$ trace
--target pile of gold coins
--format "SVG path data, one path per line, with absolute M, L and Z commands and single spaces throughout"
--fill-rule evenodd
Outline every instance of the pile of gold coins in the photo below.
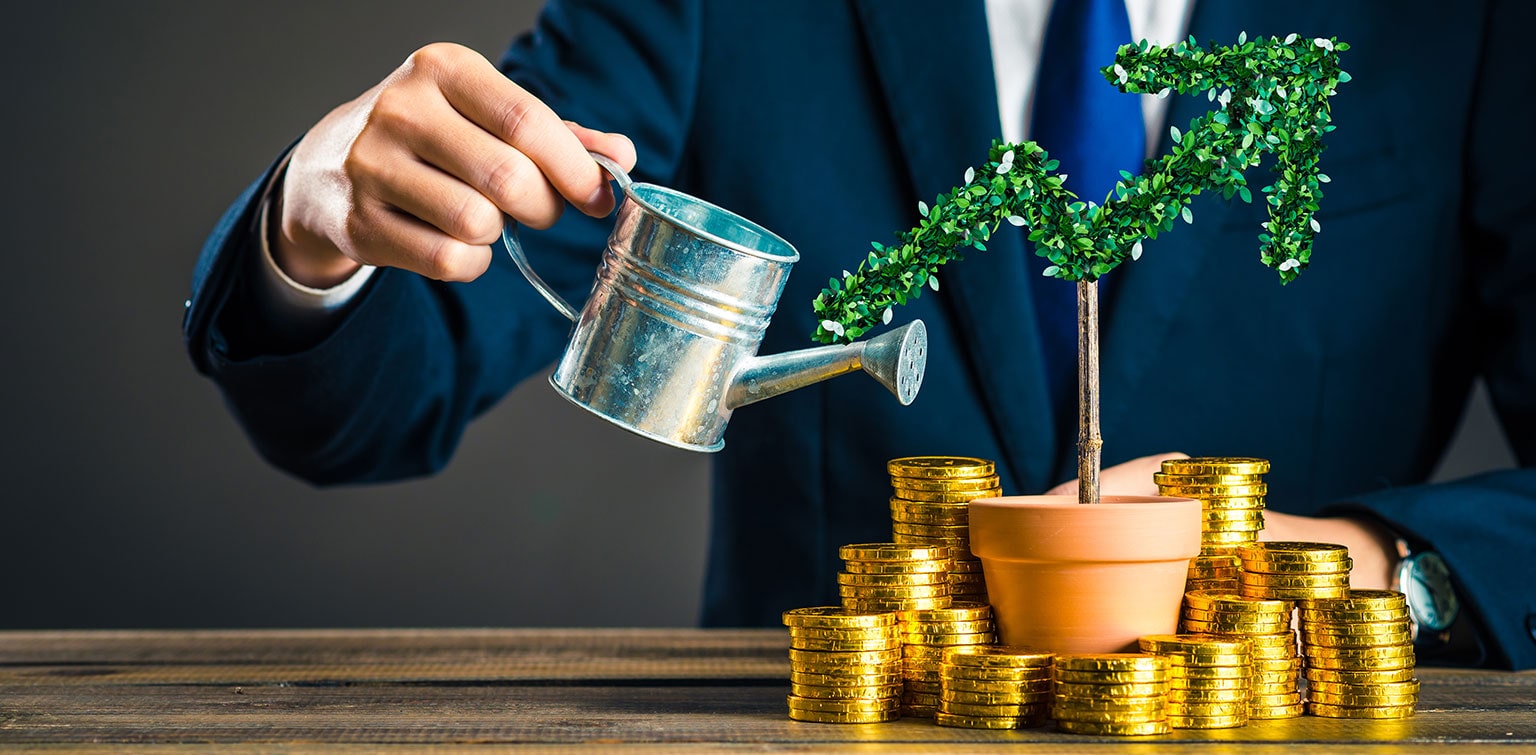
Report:
M 1291 624 L 1294 605 L 1291 601 L 1248 598 L 1237 594 L 1212 591 L 1192 591 L 1185 594 L 1182 627 L 1183 632 L 1218 636 L 1246 641 L 1249 647 L 1251 677 L 1249 692 L 1249 719 L 1276 719 L 1300 716 L 1303 712 L 1300 689 L 1301 661 L 1297 651 L 1297 636 Z
M 942 686 L 941 668 L 947 648 L 993 646 L 997 642 L 991 607 L 983 603 L 957 602 L 946 608 L 904 611 L 898 615 L 903 654 L 902 669 L 904 686 L 901 711 L 903 716 L 932 718 L 939 709 Z
M 1414 675 L 1415 661 L 1406 602 L 1402 593 L 1382 590 L 1353 590 L 1346 597 L 1309 601 L 1300 609 L 1303 653 L 1307 661 L 1308 709 L 1313 715 L 1343 718 L 1401 719 L 1412 715 L 1418 700 L 1419 683 Z
M 1298 542 L 1265 542 L 1243 545 L 1236 550 L 1241 563 L 1239 593 L 1254 598 L 1303 601 L 1343 597 L 1348 593 L 1352 562 L 1344 545 Z
M 1168 460 L 1162 463 L 1162 472 L 1153 475 L 1161 495 L 1194 499 L 1201 502 L 1203 514 L 1202 555 L 1230 554 L 1237 546 L 1255 541 L 1264 524 L 1263 511 L 1267 487 L 1262 476 L 1271 469 L 1268 460 L 1242 457 L 1206 457 Z
M 1150 635 L 1139 638 L 1139 646 L 1145 652 L 1167 657 L 1169 661 L 1167 721 L 1172 728 L 1211 729 L 1240 727 L 1248 723 L 1252 674 L 1249 644 L 1240 638 L 1225 638 L 1212 635 L 1182 634 L 1178 635 Z
M 902 544 L 950 546 L 953 563 L 949 576 L 951 595 L 956 600 L 971 602 L 986 602 L 987 598 L 980 561 L 969 551 L 968 502 L 975 499 L 1002 495 L 994 462 L 981 458 L 942 456 L 920 456 L 894 459 L 886 463 L 893 490 L 890 504 L 894 541 Z
M 1052 691 L 1052 654 L 1004 646 L 969 645 L 946 648 L 939 669 L 942 690 L 934 722 L 943 726 L 983 729 L 1015 729 L 1041 725 L 1050 718 Z
M 1165 734 L 1170 731 L 1168 708 L 1170 665 L 1167 657 L 1143 654 L 1114 653 L 1058 656 L 1055 661 L 1052 706 L 1052 714 L 1060 731 L 1082 734 L 1127 736 Z
M 949 547 L 942 545 L 916 545 L 896 543 L 847 544 L 838 551 L 844 562 L 844 570 L 837 575 L 841 600 L 844 608 L 864 612 L 890 612 L 931 609 L 948 607 L 952 601 L 948 579 L 952 564 Z
M 1234 554 L 1201 554 L 1192 559 L 1186 581 L 1186 591 L 1204 590 L 1235 593 L 1239 591 L 1240 561 Z
M 783 621 L 790 631 L 791 694 L 787 698 L 790 718 L 794 720 L 829 723 L 877 723 L 898 719 L 902 687 L 901 666 L 902 643 L 896 615 L 891 613 L 863 613 L 837 607 L 817 607 L 790 610 L 783 614 Z

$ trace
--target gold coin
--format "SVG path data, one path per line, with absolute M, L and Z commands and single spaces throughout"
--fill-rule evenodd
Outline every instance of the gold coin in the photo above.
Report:
M 1057 658 L 1056 654 L 1019 646 L 995 645 L 997 646 L 962 646 L 947 648 L 942 661 L 953 666 L 964 666 L 1017 668 L 1049 667 Z
M 792 669 L 790 673 L 790 680 L 792 685 L 858 687 L 863 688 L 888 686 L 901 684 L 903 680 L 900 673 L 854 674 L 806 672 Z
M 1202 545 L 1227 545 L 1238 546 L 1256 541 L 1257 530 L 1245 531 L 1228 531 L 1207 529 L 1202 532 L 1201 539 Z
M 1189 633 L 1218 634 L 1224 634 L 1238 636 L 1247 636 L 1255 634 L 1270 634 L 1286 630 L 1289 625 L 1273 623 L 1263 623 L 1252 621 L 1227 621 L 1218 623 L 1185 618 L 1182 622 L 1182 631 Z
M 1334 694 L 1357 695 L 1375 694 L 1390 695 L 1416 695 L 1420 692 L 1421 684 L 1417 679 L 1411 678 L 1405 681 L 1364 684 L 1343 683 L 1327 681 L 1314 681 L 1310 686 L 1315 689 L 1325 691 Z
M 1415 711 L 1415 705 L 1409 705 L 1386 707 L 1358 707 L 1342 706 L 1312 702 L 1307 702 L 1307 711 L 1313 715 L 1326 717 L 1341 718 L 1386 719 L 1399 719 L 1411 717 Z
M 849 561 L 844 563 L 844 572 L 854 574 L 895 575 L 911 574 L 948 573 L 950 565 L 949 560 L 935 559 L 933 560 L 905 561 Z
M 1153 711 L 1103 711 L 1076 709 L 1053 709 L 1051 715 L 1059 724 L 1064 722 L 1079 723 L 1113 723 L 1122 724 L 1166 721 L 1168 714 L 1164 708 Z
M 1265 673 L 1292 673 L 1300 670 L 1302 665 L 1299 658 L 1293 656 L 1281 659 L 1255 660 L 1251 662 L 1251 667 L 1256 674 Z
M 950 714 L 971 716 L 1014 717 L 1031 717 L 1045 715 L 1049 712 L 1049 705 L 1044 702 L 1038 702 L 1023 704 L 998 704 L 994 705 L 953 702 L 941 700 L 939 708 L 943 711 Z
M 1239 666 L 1176 666 L 1170 669 L 1169 681 L 1181 679 L 1196 680 L 1229 679 L 1238 679 L 1247 680 L 1251 679 L 1252 671 L 1246 664 Z
M 1231 578 L 1211 579 L 1189 579 L 1186 583 L 1186 590 L 1213 590 L 1225 592 L 1236 592 L 1237 588 L 1237 581 L 1235 575 Z
M 1262 510 L 1266 508 L 1266 500 L 1264 496 L 1205 496 L 1198 499 L 1202 505 L 1202 511 L 1221 510 Z
M 1252 683 L 1251 679 L 1246 677 L 1212 678 L 1180 678 L 1172 678 L 1168 681 L 1170 693 L 1176 690 L 1193 691 L 1212 691 L 1216 690 L 1229 691 L 1243 691 L 1251 693 Z
M 962 504 L 967 504 L 971 501 L 980 498 L 997 497 L 1001 495 L 1001 488 L 989 490 L 967 491 L 932 491 L 896 490 L 893 498 L 913 503 Z
M 894 477 L 906 477 L 926 479 L 965 478 L 986 477 L 996 475 L 995 462 L 983 458 L 960 456 L 912 456 L 892 459 L 887 462 L 888 474 Z
M 1290 613 L 1272 612 L 1245 612 L 1226 609 L 1210 610 L 1198 607 L 1186 605 L 1181 612 L 1183 617 L 1196 620 L 1210 622 L 1245 622 L 1268 623 L 1289 625 L 1291 618 Z
M 1245 653 L 1240 655 L 1234 654 L 1215 654 L 1207 655 L 1185 654 L 1169 654 L 1170 662 L 1170 677 L 1174 677 L 1179 669 L 1195 669 L 1211 667 L 1220 668 L 1241 668 L 1247 670 L 1251 669 L 1251 656 Z
M 1000 479 L 995 475 L 985 477 L 945 479 L 891 478 L 891 485 L 896 497 L 906 497 L 906 492 L 961 492 L 984 493 L 1000 490 Z
M 909 690 L 902 694 L 901 699 L 903 705 L 937 706 L 940 701 L 940 697 L 938 693 L 916 693 Z
M 1353 564 L 1352 559 L 1347 558 L 1341 561 L 1331 562 L 1276 562 L 1246 561 L 1242 564 L 1244 570 L 1251 573 L 1276 574 L 1347 574 L 1351 572 Z M 1240 546 L 1240 548 L 1251 546 Z
M 1258 497 L 1267 495 L 1267 484 L 1263 482 L 1245 485 L 1236 485 L 1162 484 L 1158 486 L 1160 495 L 1199 499 L 1206 497 Z
M 1267 588 L 1348 588 L 1350 575 L 1346 572 L 1340 573 L 1275 574 L 1244 571 L 1239 574 L 1239 586 L 1257 586 Z
M 1370 623 L 1401 620 L 1409 618 L 1406 607 L 1400 609 L 1345 611 L 1333 611 L 1303 607 L 1300 611 L 1300 617 L 1303 622 L 1336 624 L 1351 623 Z
M 1299 682 L 1296 677 L 1284 682 L 1256 684 L 1251 685 L 1249 689 L 1250 696 L 1254 698 L 1277 695 L 1296 694 L 1299 689 Z
M 1154 472 L 1154 484 L 1172 486 L 1248 486 L 1263 483 L 1263 475 L 1231 474 L 1227 473 L 1199 474 L 1179 474 L 1164 472 Z
M 1013 705 L 1039 703 L 1049 701 L 1052 694 L 1048 691 L 1032 691 L 1014 690 L 1003 692 L 983 692 L 954 689 L 943 689 L 939 695 L 941 700 L 954 703 L 990 705 L 1009 704 Z
M 1184 600 L 1187 607 L 1195 609 L 1210 611 L 1222 611 L 1245 614 L 1282 614 L 1288 617 L 1294 608 L 1293 601 L 1286 600 L 1255 598 L 1232 593 L 1215 593 L 1206 591 L 1185 592 Z
M 1358 636 L 1311 633 L 1304 630 L 1302 636 L 1303 647 L 1309 646 L 1346 649 L 1371 648 L 1400 645 L 1411 641 L 1410 631 L 1406 628 L 1398 631 L 1374 635 Z
M 793 710 L 846 713 L 851 712 L 871 712 L 897 709 L 900 701 L 895 697 L 872 699 L 851 699 L 835 700 L 801 697 L 790 694 L 787 698 L 789 707 Z
M 897 617 L 889 613 L 866 613 L 849 610 L 843 607 L 825 606 L 793 609 L 783 613 L 783 624 L 793 627 L 847 628 L 868 628 L 893 627 L 897 622 Z
M 903 645 L 901 638 L 870 640 L 851 640 L 798 637 L 791 637 L 791 648 L 800 650 L 837 652 L 899 650 Z
M 881 574 L 839 572 L 836 576 L 837 583 L 841 585 L 880 586 L 906 586 L 939 584 L 948 582 L 948 574 L 944 572 L 929 572 Z
M 1056 680 L 1070 683 L 1085 684 L 1133 683 L 1159 683 L 1167 681 L 1170 673 L 1166 670 L 1118 671 L 1079 671 L 1058 668 L 1053 672 Z
M 922 681 L 910 679 L 906 679 L 904 682 L 906 693 L 913 694 L 930 694 L 936 696 L 940 694 L 942 690 L 942 684 L 938 681 Z M 932 704 L 936 704 L 935 700 Z
M 1361 611 L 1406 610 L 1406 601 L 1402 592 L 1383 590 L 1351 590 L 1347 595 L 1326 599 L 1314 600 L 1301 607 L 1307 609 L 1333 611 Z
M 891 517 L 893 522 L 923 525 L 954 525 L 963 526 L 968 525 L 968 510 L 964 507 L 956 507 L 952 509 L 940 509 L 930 508 L 925 504 L 906 504 L 901 506 L 893 505 L 891 509 Z
M 1169 667 L 1167 659 L 1157 656 L 1138 653 L 1103 653 L 1092 654 L 1058 655 L 1055 660 L 1056 668 L 1071 671 L 1148 671 L 1165 670 Z
M 953 609 L 941 609 L 931 612 L 909 612 L 900 614 L 900 632 L 905 633 L 939 633 L 943 632 L 960 634 L 995 631 L 995 622 L 990 618 L 942 620 L 919 620 L 907 618 L 917 613 L 928 613 L 939 614 Z M 964 616 L 964 609 L 959 609 L 957 613 Z
M 984 575 L 979 573 L 966 574 L 950 572 L 949 576 L 951 585 L 965 586 L 978 585 L 985 585 Z
M 949 595 L 927 598 L 909 598 L 905 599 L 891 598 L 876 599 L 854 598 L 844 597 L 843 602 L 846 607 L 855 610 L 861 610 L 875 612 L 897 612 L 909 610 L 940 608 L 948 605 L 952 601 Z
M 959 681 L 964 680 L 1008 682 L 1014 683 L 1039 679 L 1048 682 L 1052 680 L 1051 666 L 1021 667 L 990 667 L 958 666 L 942 661 L 938 670 L 947 678 Z
M 789 634 L 792 638 L 859 640 L 900 639 L 899 625 L 873 628 L 833 628 L 792 626 L 788 628 Z
M 978 633 L 910 633 L 903 635 L 902 640 L 905 644 L 938 647 L 965 645 L 996 645 L 996 635 L 992 632 L 980 632 Z
M 844 700 L 849 699 L 883 699 L 897 696 L 902 693 L 902 684 L 898 684 L 873 687 L 839 686 L 823 686 L 792 684 L 791 689 L 792 696 L 810 699 Z
M 846 561 L 894 561 L 943 560 L 950 557 L 949 548 L 941 546 L 916 546 L 893 543 L 847 544 L 839 548 L 839 557 Z
M 1242 637 L 1250 644 L 1250 651 L 1256 653 L 1261 650 L 1280 649 L 1288 649 L 1292 651 L 1296 650 L 1297 640 L 1295 632 L 1288 629 L 1280 633 L 1247 634 Z
M 1269 541 L 1242 549 L 1238 553 L 1239 558 L 1246 562 L 1302 562 L 1307 563 L 1343 561 L 1349 557 L 1348 548 L 1342 545 L 1329 543 L 1286 541 Z
M 1208 526 L 1218 525 L 1222 523 L 1244 523 L 1255 522 L 1262 523 L 1264 519 L 1263 510 L 1257 509 L 1227 508 L 1202 509 L 1202 521 Z
M 900 715 L 905 718 L 933 718 L 938 712 L 936 706 L 914 705 L 904 704 L 900 708 Z
M 1191 560 L 1190 568 L 1192 573 L 1197 570 L 1212 569 L 1237 569 L 1240 565 L 1240 559 L 1231 555 L 1200 555 Z
M 1411 666 L 1397 669 L 1348 671 L 1317 668 L 1307 668 L 1304 673 L 1309 682 L 1321 682 L 1356 685 L 1372 685 L 1411 681 L 1414 677 L 1415 669 Z
M 1056 681 L 1053 686 L 1054 693 L 1060 697 L 1089 698 L 1124 697 L 1153 697 L 1167 694 L 1168 682 L 1113 683 L 1109 684 L 1079 683 Z
M 1167 699 L 1164 695 L 1108 698 L 1082 698 L 1052 695 L 1052 701 L 1056 710 L 1074 710 L 1129 713 L 1154 713 L 1164 710 L 1167 705 Z
M 1177 702 L 1170 701 L 1168 708 L 1169 716 L 1193 717 L 1246 715 L 1250 706 L 1247 700 L 1228 702 L 1195 702 L 1191 701 Z
M 1057 721 L 1057 729 L 1064 732 L 1094 735 L 1127 736 L 1141 736 L 1166 734 L 1171 731 L 1166 719 L 1162 721 L 1125 723 L 1103 723 L 1072 721 Z
M 983 573 L 983 568 L 979 559 L 969 558 L 962 558 L 956 557 L 951 571 L 957 573 Z
M 942 689 L 945 693 L 957 693 L 962 692 L 984 694 L 1026 694 L 1049 693 L 1053 690 L 1049 679 L 1021 681 L 991 680 L 981 680 L 947 677 L 940 673 Z
M 1318 704 L 1336 705 L 1348 707 L 1368 707 L 1377 708 L 1388 707 L 1413 706 L 1418 703 L 1418 694 L 1404 695 L 1370 694 L 1352 695 L 1339 695 L 1309 688 L 1307 695 L 1309 701 Z
M 788 653 L 792 665 L 798 665 L 806 669 L 813 667 L 827 667 L 873 665 L 898 662 L 902 656 L 901 649 L 867 651 L 835 652 L 803 650 L 791 648 Z
M 1250 709 L 1249 720 L 1273 720 L 1298 717 L 1304 714 L 1305 708 L 1300 702 L 1294 705 L 1267 707 L 1254 707 Z
M 1294 690 L 1289 692 L 1263 695 L 1253 695 L 1250 699 L 1250 706 L 1255 708 L 1262 707 L 1268 708 L 1293 706 L 1302 704 L 1302 697 L 1300 692 Z
M 1247 704 L 1251 697 L 1251 692 L 1247 688 L 1224 689 L 1209 689 L 1201 688 L 1197 689 L 1171 688 L 1166 696 L 1170 703 L 1190 704 L 1217 703 L 1238 703 Z
M 964 716 L 938 711 L 934 717 L 934 723 L 940 726 L 960 728 L 1003 730 L 1021 728 L 1032 725 L 1038 725 L 1038 723 L 1014 717 L 988 717 Z
M 1307 668 L 1313 669 L 1359 671 L 1369 671 L 1396 670 L 1405 668 L 1412 669 L 1415 665 L 1415 660 L 1413 656 L 1380 658 L 1347 658 L 1314 656 L 1307 659 Z
M 1262 475 L 1270 472 L 1270 462 L 1264 459 L 1245 457 L 1192 457 L 1190 458 L 1164 460 L 1161 468 L 1163 473 L 1197 475 L 1210 474 Z
M 1158 634 L 1139 637 L 1138 644 L 1142 651 L 1150 653 L 1185 655 L 1240 655 L 1247 656 L 1250 646 L 1245 640 L 1208 635 L 1194 634 Z
M 1167 722 L 1170 727 L 1178 729 L 1212 729 L 1241 727 L 1247 724 L 1249 717 L 1246 710 L 1242 714 L 1210 716 L 1180 716 L 1169 714 Z
M 1317 622 L 1303 623 L 1301 629 L 1304 638 L 1310 635 L 1329 635 L 1363 637 L 1373 637 L 1392 636 L 1410 630 L 1411 624 L 1408 619 L 1382 622 L 1330 624 Z
M 1348 586 L 1328 587 L 1299 587 L 1295 588 L 1287 587 L 1246 585 L 1239 583 L 1239 593 L 1256 597 L 1297 601 L 1330 598 L 1348 593 Z
M 1204 521 L 1203 533 L 1243 533 L 1250 536 L 1248 540 L 1243 540 L 1241 544 L 1249 544 L 1253 542 L 1252 537 L 1256 537 L 1256 533 L 1264 529 L 1265 525 L 1261 517 L 1257 519 L 1243 520 Z
M 896 720 L 900 717 L 899 708 L 879 711 L 828 712 L 789 708 L 789 718 L 797 721 L 823 723 L 855 724 L 880 723 Z
M 908 535 L 952 539 L 969 539 L 969 526 L 965 524 L 955 525 L 929 524 L 919 524 L 896 521 L 892 522 L 892 530 L 894 535 Z
M 914 598 L 947 596 L 949 593 L 947 580 L 931 584 L 866 585 L 838 584 L 839 592 L 843 597 L 864 598 Z

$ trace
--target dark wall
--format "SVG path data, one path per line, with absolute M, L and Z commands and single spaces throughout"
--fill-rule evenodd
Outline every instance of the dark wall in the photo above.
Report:
M 273 471 L 256 457 L 208 383 L 193 373 L 182 351 L 178 327 L 194 258 L 206 231 L 228 203 L 281 149 L 328 109 L 368 88 L 426 41 L 457 40 L 492 56 L 533 19 L 534 3 L 478 0 L 428 4 L 394 0 L 253 3 L 80 1 L 8 8 L 0 54 L 6 76 L 0 132 L 9 157 L 0 190 L 8 280 L 0 308 L 0 574 L 6 575 L 0 627 L 487 625 L 686 625 L 696 617 L 706 525 L 706 460 L 629 437 L 567 405 L 535 378 L 471 429 L 452 467 L 435 479 L 398 485 L 320 492 Z M 1442 472 L 1451 475 L 1511 464 L 1483 405 L 1476 402 L 1463 439 Z

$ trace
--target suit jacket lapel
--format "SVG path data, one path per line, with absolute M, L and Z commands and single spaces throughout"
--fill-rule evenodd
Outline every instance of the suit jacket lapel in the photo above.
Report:
M 854 0 L 892 117 L 916 196 L 927 200 L 963 181 L 965 169 L 980 162 L 1001 132 L 984 7 L 980 1 L 941 6 L 914 0 Z M 984 398 L 1017 489 L 1007 493 L 1032 492 L 1049 484 L 1055 454 L 1052 417 L 1027 279 L 1023 236 L 1005 224 L 982 252 L 972 252 L 966 260 L 940 270 L 941 296 L 953 315 L 972 361 L 968 365 Z

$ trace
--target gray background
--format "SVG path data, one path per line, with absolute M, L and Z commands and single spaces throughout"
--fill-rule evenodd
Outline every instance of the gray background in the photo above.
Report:
M 565 404 L 536 377 L 472 427 L 451 467 L 433 480 L 320 492 L 264 466 L 226 413 L 213 386 L 194 374 L 182 350 L 178 326 L 195 255 L 206 232 L 230 200 L 289 142 L 328 110 L 374 84 L 422 43 L 452 39 L 493 57 L 532 20 L 536 4 L 523 0 L 214 3 L 189 1 L 32 3 L 9 11 L 1 57 L 7 76 L 0 133 L 9 157 L 0 203 L 7 239 L 8 286 L 0 301 L 0 498 L 1 627 L 576 625 L 690 625 L 699 601 L 707 523 L 705 459 L 629 437 Z M 1513 465 L 1480 393 L 1441 477 Z

